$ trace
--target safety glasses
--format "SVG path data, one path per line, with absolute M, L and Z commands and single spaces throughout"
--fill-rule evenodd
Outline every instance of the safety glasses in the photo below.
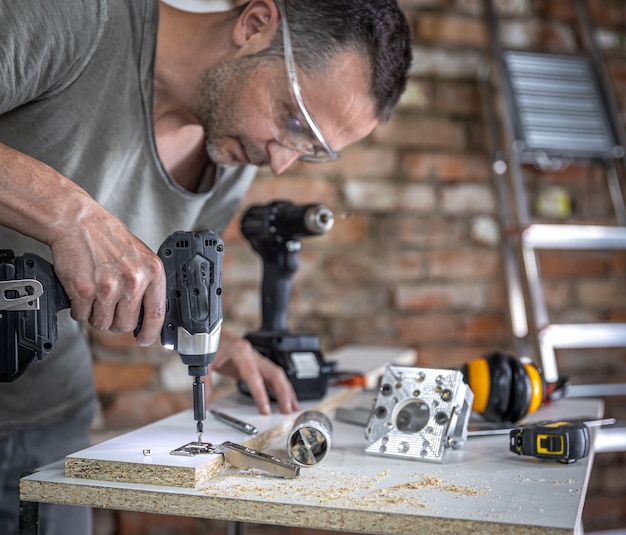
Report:
M 272 111 L 278 116 L 275 120 L 277 141 L 287 148 L 303 153 L 297 160 L 307 162 L 318 163 L 338 160 L 339 154 L 332 149 L 304 103 L 297 75 L 295 61 L 293 55 L 289 28 L 286 15 L 286 7 L 282 0 L 275 0 L 281 16 L 285 65 L 286 65 L 287 82 L 291 96 L 297 107 L 294 112 L 282 113 L 275 104 Z

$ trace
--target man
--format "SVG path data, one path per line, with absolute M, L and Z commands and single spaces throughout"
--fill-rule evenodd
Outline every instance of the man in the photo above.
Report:
M 20 0 L 0 0 L 0 222 L 0 247 L 48 256 L 72 303 L 71 313 L 59 315 L 59 339 L 54 351 L 14 383 L 0 385 L 0 533 L 15 533 L 19 473 L 59 458 L 87 445 L 94 398 L 89 350 L 81 331 L 82 321 L 100 329 L 126 333 L 135 329 L 140 308 L 144 307 L 143 325 L 136 342 L 148 346 L 159 339 L 164 314 L 165 287 L 163 266 L 154 252 L 171 231 L 207 228 L 222 232 L 252 181 L 257 166 L 266 165 L 279 174 L 298 159 L 316 162 L 335 159 L 342 148 L 367 136 L 378 123 L 387 119 L 405 86 L 411 57 L 408 27 L 394 0 L 315 0 L 254 0 L 229 12 L 190 14 L 152 0 L 87 0 L 83 2 Z M 296 396 L 283 371 L 224 328 L 213 368 L 246 382 L 262 414 L 271 412 L 267 391 L 273 394 L 282 413 L 298 409 Z M 42 533 L 90 533 L 88 519 L 80 510 L 42 507 Z

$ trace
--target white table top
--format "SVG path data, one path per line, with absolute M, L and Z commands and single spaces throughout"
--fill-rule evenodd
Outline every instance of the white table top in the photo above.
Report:
M 577 533 L 580 529 L 580 521 L 593 455 L 569 465 L 516 456 L 508 451 L 508 436 L 471 438 L 462 450 L 448 451 L 442 464 L 436 464 L 366 455 L 362 427 L 334 421 L 331 451 L 322 462 L 312 468 L 303 468 L 297 479 L 285 480 L 232 469 L 225 471 L 200 488 L 190 489 L 66 478 L 62 461 L 22 479 L 21 497 L 27 501 L 38 501 L 221 519 L 369 533 L 408 534 L 413 533 L 473 531 L 499 533 L 515 527 L 517 533 Z M 590 400 L 563 400 L 536 415 L 546 419 L 600 415 L 602 402 Z M 285 444 L 283 439 L 274 442 L 265 452 L 285 457 Z

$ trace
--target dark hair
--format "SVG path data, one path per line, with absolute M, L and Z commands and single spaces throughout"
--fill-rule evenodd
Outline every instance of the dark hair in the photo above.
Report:
M 412 59 L 410 30 L 406 18 L 395 0 L 282 0 L 286 9 L 295 61 L 309 75 L 321 70 L 337 52 L 353 48 L 365 55 L 370 67 L 370 92 L 375 104 L 376 117 L 382 122 L 388 119 L 405 88 Z M 282 32 L 280 24 L 271 46 L 272 52 L 282 51 Z

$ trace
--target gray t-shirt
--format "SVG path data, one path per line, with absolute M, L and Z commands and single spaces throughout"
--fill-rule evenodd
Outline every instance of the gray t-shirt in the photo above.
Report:
M 218 167 L 214 187 L 207 193 L 190 193 L 174 183 L 161 164 L 156 151 L 152 113 L 153 74 L 158 12 L 157 0 L 85 0 L 78 2 L 63 0 L 0 0 L 0 141 L 46 163 L 77 183 L 106 208 L 121 219 L 138 237 L 156 251 L 163 240 L 175 230 L 197 230 L 209 228 L 221 234 L 256 175 L 256 167 Z M 52 422 L 91 401 L 94 395 L 90 354 L 80 326 L 65 311 L 59 315 L 59 339 L 53 352 L 13 383 L 0 383 L 0 433 Z M 0 248 L 13 249 L 18 254 L 33 252 L 50 259 L 48 246 L 0 226 Z

